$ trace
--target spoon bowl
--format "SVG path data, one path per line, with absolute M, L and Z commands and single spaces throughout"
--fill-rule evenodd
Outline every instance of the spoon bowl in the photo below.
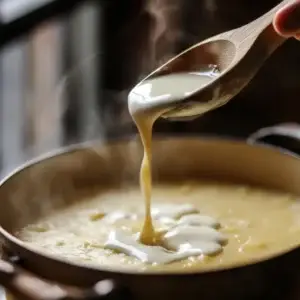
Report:
M 165 75 L 172 73 L 187 72 L 195 72 L 202 68 L 206 66 L 213 65 L 218 66 L 218 70 L 221 72 L 227 69 L 233 61 L 236 54 L 236 46 L 232 41 L 224 39 L 223 39 L 209 41 L 204 41 L 200 43 L 195 45 L 181 53 L 177 56 L 169 61 L 164 65 L 155 71 L 146 78 L 150 80 L 150 77 Z
M 201 86 L 192 93 L 183 98 L 179 101 L 174 101 L 174 105 L 170 105 L 170 110 L 166 111 L 162 116 L 166 118 L 188 118 L 197 116 L 225 104 L 242 90 L 252 79 L 266 60 L 286 39 L 278 35 L 273 28 L 272 21 L 275 13 L 282 7 L 293 1 L 289 0 L 284 0 L 268 12 L 259 18 L 241 27 L 215 36 L 207 39 L 195 45 L 181 53 L 157 69 L 145 78 L 140 84 L 147 80 L 160 76 L 176 73 L 185 73 L 196 72 L 205 69 L 212 65 L 216 66 L 219 72 L 207 85 Z

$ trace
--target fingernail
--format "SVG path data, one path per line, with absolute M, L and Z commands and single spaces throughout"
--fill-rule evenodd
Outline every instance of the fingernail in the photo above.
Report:
M 300 33 L 296 34 L 295 38 L 299 41 L 300 41 Z

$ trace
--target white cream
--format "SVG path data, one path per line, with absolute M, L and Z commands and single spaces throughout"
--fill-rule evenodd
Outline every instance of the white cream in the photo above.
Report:
M 132 235 L 125 231 L 119 230 L 110 232 L 108 241 L 105 244 L 104 248 L 110 249 L 119 252 L 121 252 L 127 255 L 135 257 L 145 263 L 149 263 L 166 264 L 179 260 L 186 259 L 191 256 L 208 255 L 213 255 L 218 253 L 222 251 L 222 247 L 220 244 L 209 241 L 200 240 L 196 243 L 188 244 L 177 244 L 178 240 L 173 240 L 173 244 L 175 244 L 178 249 L 177 251 L 171 251 L 164 247 L 158 246 L 149 246 L 141 244 L 137 241 L 138 237 L 137 235 Z M 168 241 L 166 241 L 166 246 L 168 246 Z
M 137 241 L 138 237 L 137 235 L 131 235 L 130 233 L 120 230 L 115 230 L 110 233 L 108 240 L 105 244 L 104 247 L 108 249 L 114 250 L 118 252 L 121 252 L 129 256 L 135 257 L 145 263 L 152 263 L 164 264 L 168 263 L 185 258 L 187 255 L 177 255 L 173 251 L 173 253 L 159 246 L 149 246 L 141 244 Z
M 227 239 L 224 235 L 213 228 L 204 226 L 190 226 L 185 225 L 181 226 L 177 226 L 169 231 L 165 234 L 164 239 L 165 244 L 168 249 L 179 250 L 182 246 L 186 247 L 187 244 L 189 248 L 202 248 L 197 246 L 201 242 L 209 243 L 213 243 L 219 245 L 225 244 Z M 202 253 L 205 254 L 211 254 L 209 253 Z
M 148 118 L 151 115 L 159 117 L 167 111 L 171 110 L 183 100 L 214 80 L 219 73 L 217 70 L 216 66 L 208 66 L 207 70 L 196 72 L 174 73 L 151 78 L 142 82 L 132 89 L 128 97 L 128 104 L 129 110 L 132 116 L 142 113 L 142 114 L 146 113 Z M 217 104 L 207 103 L 200 104 L 199 114 L 207 111 L 213 108 Z
M 226 236 L 217 230 L 220 225 L 218 221 L 211 217 L 200 215 L 197 209 L 191 205 L 162 205 L 152 209 L 155 218 L 158 222 L 165 223 L 167 219 L 170 223 L 161 239 L 161 246 L 151 246 L 145 245 L 139 242 L 139 234 L 133 234 L 127 231 L 119 229 L 111 232 L 103 248 L 114 250 L 136 258 L 145 263 L 167 264 L 179 260 L 185 259 L 191 256 L 210 255 L 215 255 L 221 252 L 223 247 L 227 242 Z

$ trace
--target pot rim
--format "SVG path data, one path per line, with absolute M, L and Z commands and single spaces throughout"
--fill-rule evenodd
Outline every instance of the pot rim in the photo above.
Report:
M 0 235 L 10 244 L 26 252 L 32 256 L 38 256 L 44 259 L 64 265 L 66 268 L 71 267 L 83 270 L 88 270 L 93 271 L 104 272 L 116 275 L 141 276 L 145 277 L 160 276 L 189 276 L 214 273 L 218 273 L 246 267 L 250 267 L 259 263 L 262 263 L 279 258 L 300 248 L 300 243 L 278 252 L 252 259 L 244 263 L 238 262 L 229 266 L 220 267 L 216 266 L 206 269 L 201 270 L 188 269 L 183 272 L 170 270 L 166 271 L 159 270 L 135 270 L 124 267 L 118 269 L 107 266 L 95 266 L 78 262 L 66 260 L 62 257 L 57 257 L 51 254 L 40 251 L 22 241 L 6 230 L 0 225 Z M 97 140 L 69 145 L 43 154 L 24 163 L 5 176 L 0 182 L 0 188 L 16 175 L 34 165 L 41 163 L 46 160 L 69 153 L 85 149 L 96 144 L 105 145 L 112 145 L 116 143 L 127 142 L 131 141 L 139 135 L 131 135 L 124 137 L 119 137 L 102 141 Z M 181 139 L 183 140 L 188 139 L 200 140 L 206 142 L 211 142 L 232 143 L 249 147 L 258 148 L 267 153 L 270 151 L 279 153 L 279 155 L 287 156 L 298 161 L 297 155 L 289 151 L 284 149 L 263 144 L 251 144 L 246 141 L 241 139 L 233 138 L 210 136 L 202 136 L 174 134 L 156 134 L 152 140 L 161 140 L 166 138 Z

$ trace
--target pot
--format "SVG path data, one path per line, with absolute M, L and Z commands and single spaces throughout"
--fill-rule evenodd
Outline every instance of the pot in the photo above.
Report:
M 234 268 L 213 270 L 209 272 L 185 273 L 153 273 L 113 271 L 107 268 L 95 268 L 65 261 L 59 258 L 36 251 L 14 236 L 15 231 L 38 218 L 76 202 L 84 201 L 85 197 L 94 195 L 104 186 L 113 186 L 116 190 L 130 184 L 138 185 L 138 175 L 143 149 L 137 139 L 117 140 L 106 144 L 94 143 L 82 144 L 58 151 L 32 161 L 18 169 L 4 180 L 0 187 L 1 208 L 0 213 L 0 231 L 7 259 L 0 262 L 0 283 L 22 299 L 119 299 L 184 299 L 250 299 L 294 299 L 299 296 L 300 265 L 300 247 L 295 249 L 288 248 L 274 257 L 251 264 L 240 265 Z M 274 188 L 300 195 L 300 161 L 296 155 L 260 145 L 250 145 L 260 139 L 272 136 L 274 133 L 295 138 L 300 128 L 284 125 L 256 133 L 249 138 L 250 144 L 240 141 L 211 138 L 185 137 L 155 137 L 153 144 L 153 175 L 156 182 L 202 177 L 234 181 Z M 50 282 L 59 282 L 61 286 L 54 285 Z M 77 286 L 76 290 L 69 286 Z

